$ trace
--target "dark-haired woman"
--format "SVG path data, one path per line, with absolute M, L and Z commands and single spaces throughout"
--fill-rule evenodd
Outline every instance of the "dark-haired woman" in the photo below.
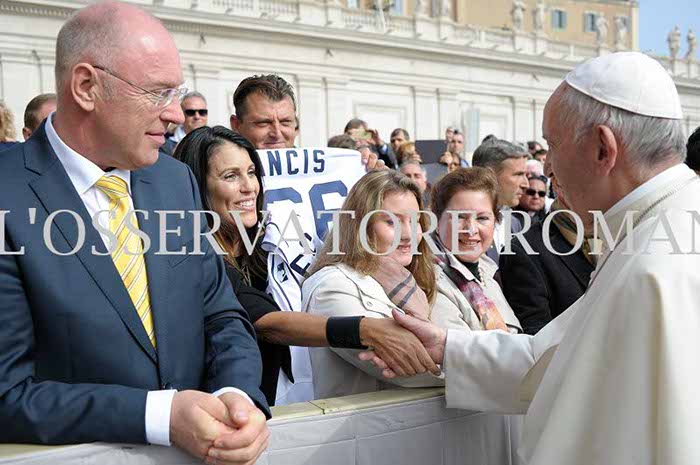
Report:
M 228 273 L 237 296 L 248 313 L 256 329 L 263 359 L 263 381 L 261 387 L 270 405 L 274 405 L 279 371 L 284 370 L 288 378 L 292 379 L 289 346 L 328 346 L 348 348 L 360 348 L 370 346 L 390 359 L 389 363 L 403 373 L 411 375 L 421 366 L 438 371 L 420 343 L 412 334 L 392 322 L 356 317 L 338 317 L 330 318 L 298 312 L 282 312 L 266 292 L 267 284 L 266 254 L 255 239 L 262 221 L 263 197 L 262 164 L 254 147 L 242 136 L 222 126 L 196 128 L 179 143 L 173 156 L 190 167 L 198 183 L 204 209 L 216 212 L 221 220 L 221 227 L 213 234 L 226 253 L 225 258 Z M 234 217 L 228 212 L 237 212 L 250 242 L 257 244 L 248 255 Z
M 500 330 L 516 333 L 522 331 L 522 327 L 505 297 L 494 277 L 498 267 L 486 254 L 493 241 L 494 229 L 500 215 L 497 205 L 498 182 L 492 170 L 476 166 L 475 168 L 459 168 L 441 178 L 433 188 L 431 208 L 438 220 L 438 227 L 434 237 L 441 254 L 436 255 L 440 270 L 437 281 L 439 293 L 459 309 L 460 318 L 473 330 Z M 450 322 L 436 320 L 436 324 L 447 328 Z M 442 315 L 454 315 L 454 313 L 442 313 Z

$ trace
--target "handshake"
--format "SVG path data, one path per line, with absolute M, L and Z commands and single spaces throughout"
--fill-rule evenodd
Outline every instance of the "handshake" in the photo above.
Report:
M 203 392 L 189 390 L 176 393 L 172 403 L 170 421 L 170 437 L 172 444 L 209 464 L 223 465 L 234 464 L 254 464 L 268 445 L 270 433 L 268 429 L 265 414 L 239 393 L 229 392 L 216 397 Z

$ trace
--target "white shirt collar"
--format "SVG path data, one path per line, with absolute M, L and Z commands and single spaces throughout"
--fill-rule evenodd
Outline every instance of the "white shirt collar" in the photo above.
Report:
M 179 125 L 175 130 L 173 136 L 170 137 L 170 139 L 177 143 L 178 143 L 186 136 L 183 125 Z
M 130 171 L 121 169 L 115 169 L 109 172 L 104 171 L 85 157 L 76 152 L 63 142 L 56 132 L 52 124 L 52 120 L 54 113 L 51 113 L 47 119 L 45 126 L 45 130 L 50 144 L 67 173 L 76 190 L 80 196 L 84 195 L 102 176 L 118 176 L 126 182 L 129 193 L 131 196 L 130 181 Z
M 604 217 L 608 218 L 616 214 L 624 211 L 634 203 L 646 195 L 660 188 L 668 183 L 688 168 L 682 163 L 665 170 L 639 186 L 624 197 L 611 207 L 608 211 L 604 213 Z

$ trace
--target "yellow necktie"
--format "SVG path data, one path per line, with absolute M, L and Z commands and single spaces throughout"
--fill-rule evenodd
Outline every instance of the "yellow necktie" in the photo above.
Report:
M 156 346 L 154 328 L 149 296 L 145 261 L 143 256 L 141 239 L 125 226 L 125 219 L 131 222 L 134 227 L 138 229 L 138 222 L 135 214 L 131 213 L 127 215 L 130 209 L 129 196 L 126 182 L 117 176 L 104 176 L 94 185 L 110 198 L 110 210 L 109 229 L 117 238 L 117 245 L 112 253 L 112 258 L 134 305 L 149 338 L 154 347 Z

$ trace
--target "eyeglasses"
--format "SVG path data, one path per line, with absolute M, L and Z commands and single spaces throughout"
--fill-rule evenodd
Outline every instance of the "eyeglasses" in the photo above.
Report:
M 151 91 L 143 88 L 133 83 L 126 79 L 121 77 L 101 66 L 93 65 L 94 68 L 102 71 L 109 75 L 122 81 L 148 95 L 150 99 L 156 107 L 167 107 L 175 98 L 180 99 L 187 93 L 188 89 L 183 87 L 177 88 L 168 88 L 155 91 Z
M 189 117 L 193 117 L 197 113 L 201 116 L 207 116 L 208 114 L 208 109 L 187 109 L 183 110 L 185 115 Z
M 526 189 L 525 191 L 526 195 L 530 196 L 534 196 L 539 193 L 539 197 L 543 197 L 542 198 L 546 197 L 546 191 L 538 190 L 540 191 L 538 191 L 534 189 Z

